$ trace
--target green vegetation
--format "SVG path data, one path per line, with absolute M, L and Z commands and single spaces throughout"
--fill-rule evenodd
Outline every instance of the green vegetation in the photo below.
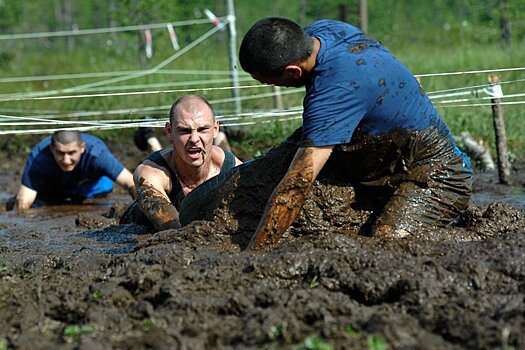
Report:
M 318 281 L 318 277 L 317 275 L 313 277 L 309 284 L 309 288 L 311 289 L 315 288 L 321 284 Z
M 102 297 L 102 292 L 99 290 L 97 290 L 93 292 L 91 296 L 93 300 L 94 299 L 97 299 L 101 297 Z
M 165 322 L 161 320 L 145 319 L 142 322 L 142 326 L 145 330 L 156 329 L 163 329 L 167 328 L 167 326 Z
M 284 328 L 282 325 L 278 325 L 276 326 L 272 326 L 269 332 L 268 333 L 269 338 L 272 340 L 276 340 L 282 338 L 284 333 Z
M 320 337 L 315 337 L 311 336 L 306 338 L 303 343 L 299 345 L 296 349 L 297 350 L 330 350 L 334 349 L 332 347 L 327 341 Z
M 387 343 L 386 342 L 383 337 L 377 336 L 368 336 L 367 339 L 368 349 L 371 350 L 386 350 L 389 348 Z
M 213 90 L 208 88 L 230 85 L 227 74 L 175 74 L 174 70 L 224 71 L 228 69 L 228 31 L 220 31 L 187 52 L 174 59 L 175 52 L 164 27 L 152 28 L 154 52 L 151 60 L 144 57 L 143 42 L 138 30 L 103 34 L 9 40 L 0 40 L 0 114 L 4 115 L 41 117 L 56 110 L 55 119 L 77 121 L 119 119 L 137 120 L 148 114 L 165 121 L 170 104 L 181 94 L 192 89 L 210 99 L 219 115 L 236 116 L 235 107 L 229 89 Z M 474 0 L 425 2 L 414 0 L 368 1 L 368 33 L 383 43 L 416 74 L 459 72 L 521 67 L 525 61 L 525 12 L 520 10 L 522 0 L 490 1 Z M 64 0 L 72 6 L 68 14 L 59 1 L 34 0 L 29 2 L 0 1 L 0 34 L 57 31 L 76 27 L 82 29 L 206 19 L 203 10 L 208 7 L 219 16 L 226 16 L 226 2 L 199 0 L 76 1 Z M 356 25 L 360 25 L 358 0 L 276 1 L 235 1 L 236 22 L 238 41 L 254 21 L 265 16 L 276 15 L 293 19 L 304 25 L 321 18 L 343 19 Z M 115 77 L 53 79 L 11 82 L 1 80 L 16 77 L 101 72 L 143 71 L 163 63 L 168 59 L 173 59 L 163 70 L 171 70 L 172 74 L 150 74 L 110 84 L 106 83 L 81 92 L 86 94 L 134 91 L 166 91 L 161 93 L 123 96 L 35 100 L 5 100 L 14 96 L 9 94 L 59 90 L 107 80 Z M 445 104 L 436 99 L 436 106 L 455 134 L 468 130 L 476 139 L 485 141 L 495 150 L 490 99 Z M 233 148 L 246 159 L 258 155 L 280 142 L 301 124 L 299 120 L 285 121 L 243 118 L 241 121 L 259 121 L 255 124 L 237 126 L 243 135 L 242 141 L 232 140 Z M 483 73 L 422 77 L 421 82 L 426 92 L 486 86 L 488 73 Z M 520 159 L 525 158 L 525 124 L 522 120 L 522 104 L 504 105 L 509 150 Z M 272 91 L 270 87 L 241 88 L 242 112 L 259 114 L 274 108 L 276 102 L 270 97 L 256 97 Z M 187 47 L 211 29 L 209 23 L 175 27 L 181 48 Z M 525 71 L 500 71 L 503 91 L 506 95 L 523 93 Z M 7 135 L 0 148 L 7 151 L 28 151 L 32 139 L 26 135 Z M 129 128 L 95 132 L 104 138 L 129 141 Z M 303 92 L 282 95 L 284 108 L 301 106 Z M 257 85 L 248 75 L 239 71 L 242 86 Z M 77 111 L 100 112 L 94 116 L 69 114 Z M 0 130 L 17 130 L 22 127 L 3 125 Z M 511 24 L 508 34 L 499 24 L 506 22 Z M 517 103 L 523 96 L 504 100 Z M 163 84 L 145 88 L 136 85 Z M 482 106 L 469 106 L 472 102 L 486 104 Z M 212 83 L 217 79 L 227 79 L 221 83 Z M 121 90 L 110 90 L 115 86 L 121 86 Z M 122 110 L 122 114 L 113 114 L 115 110 Z M 147 112 L 134 109 L 150 108 Z M 39 128 L 35 123 L 26 127 Z
M 80 342 L 80 339 L 82 335 L 92 334 L 95 330 L 92 326 L 88 325 L 79 326 L 77 325 L 70 325 L 65 328 L 63 334 L 64 339 L 67 343 Z

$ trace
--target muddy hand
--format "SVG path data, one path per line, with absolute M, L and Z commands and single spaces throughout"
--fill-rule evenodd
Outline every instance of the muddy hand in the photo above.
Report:
M 256 231 L 247 248 L 250 250 L 259 250 L 266 246 L 276 245 L 283 235 L 300 213 L 305 200 L 306 195 L 309 191 L 311 187 L 310 183 L 305 180 L 301 180 L 301 186 L 296 182 L 290 182 L 282 186 L 284 191 L 275 193 Z

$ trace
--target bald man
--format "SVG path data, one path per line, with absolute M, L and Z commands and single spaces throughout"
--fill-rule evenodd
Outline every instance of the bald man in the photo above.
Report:
M 202 183 L 224 171 L 242 163 L 229 151 L 214 145 L 214 140 L 219 136 L 219 124 L 209 103 L 202 97 L 195 95 L 187 95 L 178 99 L 172 106 L 170 112 L 170 119 L 165 126 L 165 136 L 172 146 L 153 153 L 137 167 L 134 173 L 134 179 L 137 190 L 137 199 L 123 216 L 121 223 L 133 222 L 152 227 L 157 231 L 180 227 L 178 218 L 180 205 L 185 196 Z

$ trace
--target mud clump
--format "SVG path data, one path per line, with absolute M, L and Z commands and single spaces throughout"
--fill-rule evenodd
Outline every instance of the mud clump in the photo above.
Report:
M 131 202 L 127 195 L 117 193 L 102 202 L 68 207 L 33 209 L 22 215 L 11 212 L 0 212 L 0 347 L 12 348 L 239 349 L 295 349 L 313 342 L 330 345 L 332 349 L 369 349 L 372 343 L 385 344 L 392 349 L 525 349 L 525 287 L 525 215 L 522 207 L 516 205 L 524 192 L 525 164 L 513 172 L 515 187 L 492 192 L 494 176 L 476 176 L 476 191 L 473 202 L 456 227 L 423 230 L 403 239 L 381 239 L 365 236 L 374 208 L 355 206 L 353 189 L 321 176 L 308 198 L 298 219 L 275 248 L 262 254 L 244 251 L 266 202 L 259 198 L 270 195 L 271 187 L 240 176 L 231 179 L 233 185 L 243 180 L 251 189 L 239 194 L 226 190 L 227 195 L 210 204 L 216 211 L 197 213 L 205 219 L 189 222 L 181 229 L 150 233 L 143 225 L 117 225 L 119 216 Z M 264 183 L 278 183 L 279 173 L 265 175 Z M 263 169 L 265 162 L 253 163 L 253 169 Z M 288 162 L 290 154 L 277 161 Z M 220 205 L 225 199 L 231 205 Z

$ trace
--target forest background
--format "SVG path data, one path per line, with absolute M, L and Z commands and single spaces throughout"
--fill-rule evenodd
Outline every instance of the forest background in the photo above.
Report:
M 0 113 L 2 120 L 0 149 L 10 151 L 26 150 L 52 126 L 98 121 L 121 120 L 118 128 L 94 129 L 94 133 L 114 142 L 125 141 L 146 114 L 161 127 L 166 119 L 169 106 L 179 95 L 193 91 L 210 99 L 218 115 L 229 116 L 223 123 L 240 132 L 242 138 L 232 139 L 232 146 L 246 158 L 253 157 L 281 141 L 300 124 L 300 108 L 303 90 L 283 91 L 280 113 L 267 114 L 277 106 L 272 87 L 260 86 L 239 68 L 242 102 L 242 114 L 234 108 L 230 77 L 229 30 L 220 30 L 196 44 L 214 25 L 207 21 L 206 8 L 224 20 L 228 9 L 227 0 L 0 0 Z M 525 70 L 521 69 L 525 60 L 525 4 L 523 0 L 438 0 L 429 2 L 416 0 L 370 0 L 365 2 L 368 15 L 368 33 L 380 41 L 416 75 L 420 75 L 421 84 L 430 96 L 448 95 L 434 102 L 455 135 L 467 130 L 478 140 L 487 144 L 495 155 L 490 96 L 482 93 L 490 73 L 499 74 L 502 83 L 504 110 L 510 158 L 525 159 L 523 111 Z M 362 26 L 359 0 L 273 0 L 238 0 L 234 2 L 237 49 L 245 31 L 258 19 L 269 16 L 287 17 L 304 25 L 321 18 L 338 19 Z M 109 72 L 141 72 L 135 78 L 79 90 L 84 94 L 109 94 L 113 96 L 35 99 L 34 96 L 49 96 L 73 87 L 112 79 L 103 75 Z M 98 28 L 122 28 L 126 26 L 134 29 L 86 35 L 16 37 L 20 33 L 67 32 Z M 165 26 L 173 22 L 180 49 L 175 51 Z M 147 55 L 145 33 L 148 28 L 152 36 L 152 56 Z

